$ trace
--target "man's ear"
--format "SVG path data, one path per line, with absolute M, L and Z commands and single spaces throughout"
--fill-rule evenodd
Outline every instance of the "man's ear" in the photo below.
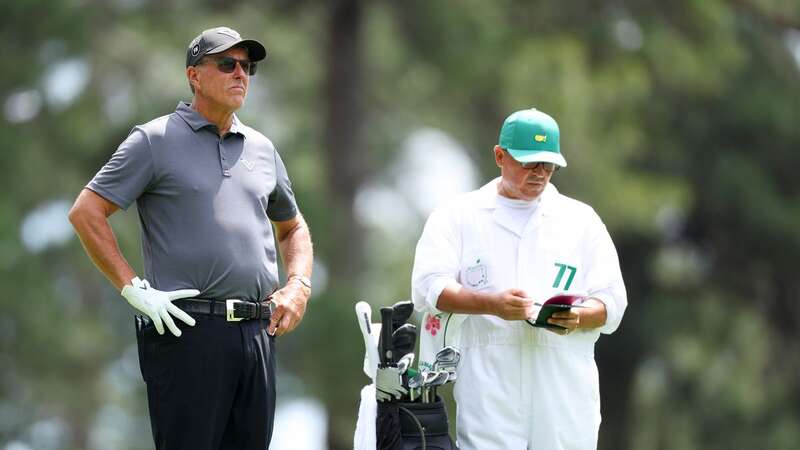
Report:
M 498 145 L 495 145 L 493 150 L 494 152 L 495 160 L 496 164 L 498 167 L 502 167 L 503 159 L 506 155 L 504 149 Z
M 198 69 L 194 66 L 190 66 L 186 68 L 186 75 L 190 85 L 194 88 L 195 91 L 199 90 L 199 85 L 200 85 L 198 77 Z

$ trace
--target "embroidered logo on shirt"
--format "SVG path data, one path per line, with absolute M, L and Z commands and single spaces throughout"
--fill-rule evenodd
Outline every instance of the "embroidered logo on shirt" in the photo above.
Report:
M 248 171 L 252 171 L 255 166 L 255 162 L 250 161 L 246 159 L 243 158 L 240 160 L 245 167 Z
M 488 283 L 488 270 L 485 264 L 481 264 L 481 260 L 477 259 L 474 265 L 467 268 L 464 273 L 464 280 L 470 288 L 480 288 L 486 286 Z

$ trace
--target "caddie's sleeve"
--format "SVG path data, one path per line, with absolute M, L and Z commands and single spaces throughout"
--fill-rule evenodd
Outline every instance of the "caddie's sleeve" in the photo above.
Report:
M 98 172 L 86 187 L 124 210 L 128 208 L 141 194 L 145 192 L 154 178 L 154 167 L 150 143 L 147 135 L 140 127 L 134 127 L 129 135 L 120 145 L 110 159 Z
M 267 210 L 267 215 L 271 221 L 283 221 L 291 219 L 297 215 L 298 209 L 287 170 L 278 152 L 274 150 L 274 155 L 276 170 L 276 184 L 274 189 L 269 196 Z
M 426 223 L 422 234 L 417 244 L 412 275 L 412 299 L 417 310 L 431 312 L 435 314 L 441 312 L 437 307 L 438 299 L 443 290 L 450 282 L 455 281 L 459 270 L 460 248 L 460 233 L 457 233 L 451 210 L 438 210 L 431 214 Z
M 606 227 L 596 214 L 590 225 L 588 244 L 585 255 L 588 270 L 586 284 L 589 297 L 597 298 L 605 304 L 607 313 L 606 323 L 597 330 L 605 334 L 611 334 L 618 328 L 627 306 L 627 294 L 622 276 L 617 253 L 615 247 Z

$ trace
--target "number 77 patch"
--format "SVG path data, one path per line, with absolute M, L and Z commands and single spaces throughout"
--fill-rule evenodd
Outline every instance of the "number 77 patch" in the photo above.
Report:
M 555 263 L 555 266 L 559 268 L 557 275 L 552 286 L 554 288 L 559 288 L 566 272 L 569 271 L 569 274 L 565 282 L 563 290 L 568 291 L 572 283 L 577 270 L 576 267 L 572 266 L 562 263 Z

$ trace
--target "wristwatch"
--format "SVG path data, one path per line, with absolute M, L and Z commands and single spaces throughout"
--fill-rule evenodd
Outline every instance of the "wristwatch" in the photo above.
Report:
M 299 282 L 310 290 L 312 288 L 311 281 L 309 278 L 303 275 L 295 274 L 297 275 L 292 275 L 287 279 L 290 280 L 295 279 L 299 281 Z

